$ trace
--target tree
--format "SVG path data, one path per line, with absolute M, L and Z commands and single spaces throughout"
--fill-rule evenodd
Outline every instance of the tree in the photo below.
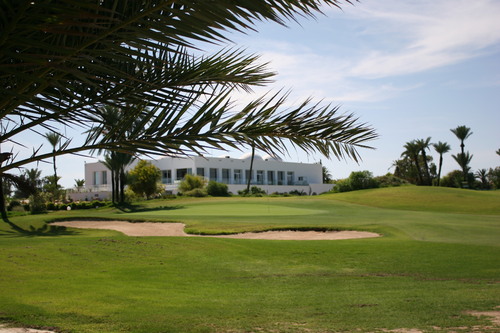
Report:
M 415 144 L 420 151 L 422 155 L 422 158 L 424 166 L 425 176 L 425 180 L 422 182 L 426 185 L 432 185 L 432 179 L 430 173 L 428 161 L 428 158 L 426 154 L 426 150 L 430 149 L 430 143 L 431 137 L 427 137 L 429 138 L 415 140 Z
M 473 133 L 470 128 L 465 126 L 466 125 L 461 125 L 463 126 L 459 126 L 454 129 L 451 129 L 451 132 L 459 139 L 461 143 L 460 145 L 461 149 L 461 153 L 463 154 L 465 153 L 464 150 L 465 144 L 464 146 L 464 141 L 472 135 Z
M 480 184 L 480 188 L 484 190 L 486 189 L 490 189 L 491 186 L 490 186 L 488 178 L 488 170 L 486 169 L 480 169 L 476 171 L 477 172 L 473 175 L 479 180 Z
M 473 134 L 470 128 L 463 125 L 451 130 L 460 141 L 461 153 L 454 156 L 453 157 L 461 167 L 463 172 L 463 181 L 467 183 L 468 174 L 469 170 L 468 166 L 472 157 L 467 151 L 467 155 L 464 150 L 465 144 L 464 146 L 464 141 L 468 138 Z
M 58 180 L 56 162 L 56 156 L 57 146 L 61 144 L 62 137 L 59 133 L 53 132 L 49 132 L 44 135 L 51 145 L 53 150 L 53 162 L 54 178 L 53 176 L 54 182 L 54 187 L 56 190 L 58 186 L 57 182 Z
M 457 163 L 461 167 L 463 176 L 463 181 L 464 183 L 468 183 L 468 175 L 471 168 L 469 167 L 473 155 L 470 155 L 468 151 L 467 153 L 459 153 L 456 155 L 452 155 L 452 156 Z
M 83 188 L 85 184 L 85 180 L 83 179 L 74 179 L 75 183 L 75 187 L 79 190 Z
M 413 141 L 407 142 L 404 146 L 405 150 L 402 154 L 401 156 L 405 156 L 412 160 L 414 164 L 416 173 L 418 179 L 417 184 L 422 185 L 424 182 L 422 172 L 420 165 L 419 158 L 420 147 L 416 142 L 414 139 Z
M 443 154 L 444 154 L 450 151 L 451 147 L 445 142 L 438 141 L 440 142 L 433 144 L 433 146 L 435 150 L 439 155 L 439 168 L 437 180 L 437 186 L 440 186 L 440 181 L 442 168 L 443 160 Z
M 489 169 L 488 174 L 488 179 L 495 189 L 500 189 L 500 167 L 496 167 L 495 169 L 491 168 Z
M 35 168 L 31 168 L 33 169 L 28 169 L 24 170 L 20 176 L 22 186 L 16 186 L 17 188 L 14 195 L 17 198 L 21 198 L 25 199 L 32 195 L 36 194 L 36 193 L 41 191 L 43 184 L 41 177 L 41 170 Z
M 138 195 L 146 198 L 147 199 L 151 198 L 153 195 L 157 194 L 158 186 L 157 186 L 159 179 L 160 181 L 161 174 L 160 170 L 150 162 L 141 159 L 138 163 L 129 173 L 130 178 L 129 185 L 132 191 Z
M 322 175 L 323 183 L 326 184 L 327 184 L 332 182 L 332 176 L 329 170 L 324 166 L 322 166 Z
M 77 127 L 88 133 L 83 141 L 62 145 L 54 152 L 45 153 L 38 147 L 29 157 L 18 160 L 11 159 L 0 165 L 0 175 L 30 163 L 70 153 L 101 150 L 110 150 L 135 154 L 185 155 L 205 153 L 207 149 L 239 148 L 251 144 L 263 152 L 286 153 L 288 143 L 307 152 L 317 152 L 330 157 L 359 159 L 358 148 L 369 148 L 367 142 L 378 137 L 373 129 L 359 122 L 352 114 L 339 115 L 339 106 L 313 104 L 310 98 L 295 106 L 286 109 L 288 93 L 265 95 L 235 110 L 230 97 L 236 89 L 248 91 L 253 86 L 267 85 L 274 73 L 258 62 L 258 55 L 246 55 L 239 49 L 223 49 L 213 54 L 200 54 L 203 42 L 215 44 L 226 40 L 224 30 L 243 31 L 251 28 L 258 21 L 267 20 L 283 24 L 297 16 L 313 16 L 320 11 L 320 4 L 338 7 L 349 0 L 293 0 L 236 2 L 223 0 L 211 1 L 163 1 L 157 0 L 135 1 L 110 0 L 52 1 L 11 0 L 0 3 L 0 11 L 4 14 L 0 24 L 0 103 L 0 143 L 23 141 L 23 133 L 42 129 L 57 133 L 60 126 Z M 126 110 L 112 129 L 106 132 L 97 110 L 108 105 Z M 139 118 L 139 130 L 129 132 Z

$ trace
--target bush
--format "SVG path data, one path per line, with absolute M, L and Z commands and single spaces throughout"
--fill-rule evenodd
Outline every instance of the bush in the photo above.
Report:
M 200 188 L 196 188 L 186 192 L 183 192 L 183 195 L 194 197 L 203 197 L 207 196 L 207 193 L 205 189 Z
M 206 189 L 208 195 L 221 197 L 228 196 L 229 196 L 228 186 L 226 184 L 217 182 L 215 181 L 209 181 L 207 186 Z
M 307 193 L 305 191 L 301 190 L 302 191 L 297 190 L 293 190 L 289 192 L 290 195 L 301 196 L 307 195 Z
M 474 184 L 475 180 L 474 175 L 471 173 L 468 174 L 467 180 L 466 184 L 464 184 L 463 179 L 463 172 L 460 170 L 455 170 L 448 173 L 448 174 L 441 178 L 440 185 L 441 186 L 445 187 L 460 188 L 466 187 L 467 188 L 474 188 Z
M 22 207 L 21 202 L 17 200 L 13 200 L 11 201 L 10 201 L 7 207 L 7 208 L 8 211 L 12 211 L 14 208 L 19 206 Z
M 195 175 L 186 174 L 183 179 L 180 183 L 178 187 L 179 191 L 185 193 L 195 189 L 200 189 L 204 188 L 206 184 L 206 180 L 203 177 Z
M 395 187 L 403 185 L 407 185 L 411 183 L 405 180 L 395 176 L 393 174 L 389 173 L 383 176 L 374 177 L 375 181 L 379 184 L 379 187 Z
M 361 171 L 351 172 L 350 176 L 346 179 L 342 179 L 337 181 L 333 190 L 335 192 L 345 192 L 373 188 L 379 188 L 379 183 L 373 176 L 371 172 L 364 170 L 366 171 Z
M 46 212 L 46 206 L 44 197 L 38 193 L 37 194 L 31 195 L 29 198 L 29 210 L 31 214 L 35 214 L 44 213 Z
M 500 167 L 496 167 L 495 169 L 491 168 L 489 170 L 487 177 L 489 181 L 493 186 L 496 189 L 500 189 Z
M 242 196 L 250 196 L 261 197 L 267 194 L 266 193 L 263 189 L 262 189 L 256 186 L 252 186 L 250 189 L 250 191 L 244 190 L 238 191 L 238 194 Z

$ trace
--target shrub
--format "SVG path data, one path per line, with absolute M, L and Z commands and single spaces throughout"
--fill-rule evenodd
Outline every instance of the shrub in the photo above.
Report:
M 205 189 L 200 188 L 196 188 L 186 192 L 183 192 L 183 195 L 194 197 L 203 197 L 207 196 L 207 193 Z
M 444 187 L 462 188 L 465 185 L 469 188 L 474 188 L 474 183 L 475 179 L 473 174 L 471 173 L 468 174 L 466 185 L 463 181 L 463 172 L 460 170 L 455 170 L 448 173 L 448 174 L 441 178 L 440 185 Z
M 335 192 L 345 192 L 364 189 L 375 188 L 379 188 L 379 183 L 373 176 L 371 172 L 364 170 L 366 171 L 360 171 L 352 172 L 348 178 L 339 180 L 335 182 L 335 186 L 333 190 Z
M 352 189 L 350 185 L 350 182 L 348 178 L 344 179 L 342 179 L 335 181 L 335 185 L 333 189 L 333 192 L 339 193 L 341 192 L 345 192 L 352 191 Z
M 293 190 L 289 192 L 290 195 L 301 196 L 307 195 L 307 193 L 305 191 L 301 190 L 302 191 L 297 190 Z
M 31 214 L 35 214 L 44 213 L 46 212 L 46 206 L 44 197 L 38 193 L 34 194 L 29 197 L 29 210 Z
M 215 181 L 209 181 L 206 190 L 208 195 L 215 196 L 223 197 L 225 196 L 229 196 L 228 186 L 226 184 L 217 182 Z
M 256 186 L 252 186 L 250 189 L 250 191 L 244 190 L 238 191 L 238 194 L 242 196 L 250 196 L 261 197 L 267 194 L 266 193 L 263 189 L 262 189 Z
M 390 173 L 385 174 L 387 175 L 375 177 L 374 178 L 377 183 L 378 181 L 379 187 L 393 187 L 410 184 L 409 182 L 401 178 L 397 177 Z
M 8 211 L 12 211 L 15 207 L 21 206 L 22 208 L 21 202 L 17 200 L 11 200 L 8 205 L 7 208 Z
M 500 189 L 500 167 L 496 167 L 495 169 L 491 168 L 489 169 L 487 177 L 490 183 L 492 183 L 494 188 L 496 189 Z
M 185 193 L 195 189 L 200 189 L 204 188 L 206 184 L 206 180 L 203 177 L 195 175 L 186 174 L 183 179 L 180 183 L 178 187 L 179 191 L 183 192 L 185 195 Z

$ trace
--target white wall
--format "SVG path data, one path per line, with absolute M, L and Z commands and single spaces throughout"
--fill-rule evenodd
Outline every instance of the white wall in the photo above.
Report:
M 329 191 L 333 185 L 327 184 L 322 184 L 322 165 L 318 163 L 295 163 L 263 158 L 256 154 L 252 169 L 252 184 L 261 187 L 269 193 L 278 192 L 288 192 L 295 190 L 318 194 Z M 162 171 L 170 170 L 171 176 L 170 182 L 165 186 L 176 194 L 177 175 L 175 170 L 182 169 L 190 169 L 190 173 L 196 174 L 198 168 L 203 168 L 205 178 L 210 179 L 210 169 L 216 169 L 218 182 L 227 182 L 223 178 L 223 169 L 229 170 L 227 183 L 231 192 L 235 193 L 239 190 L 245 189 L 247 181 L 246 170 L 250 170 L 251 159 L 247 158 L 207 157 L 196 156 L 187 158 L 179 158 L 167 157 L 150 161 Z M 87 191 L 94 192 L 111 191 L 111 172 L 100 162 L 85 164 L 85 187 Z M 94 184 L 95 172 L 102 177 L 102 171 L 107 171 L 105 184 L 100 178 L 98 184 Z M 283 172 L 284 180 L 283 185 L 278 185 L 278 171 Z M 241 170 L 241 178 L 238 185 L 235 181 L 235 170 Z M 288 183 L 287 176 L 289 172 L 293 173 L 293 184 Z M 134 161 L 127 169 L 133 168 L 138 161 Z M 268 177 L 270 171 L 273 175 L 273 183 Z M 261 175 L 262 179 L 257 179 L 257 174 Z

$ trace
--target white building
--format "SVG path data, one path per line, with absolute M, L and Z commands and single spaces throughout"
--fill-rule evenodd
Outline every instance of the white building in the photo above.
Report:
M 303 191 L 307 194 L 319 194 L 331 190 L 333 184 L 322 184 L 322 165 L 318 163 L 298 163 L 284 162 L 280 159 L 269 156 L 255 155 L 251 175 L 250 172 L 251 154 L 247 153 L 240 158 L 232 158 L 228 156 L 218 157 L 204 157 L 200 156 L 188 157 L 167 157 L 150 161 L 161 170 L 161 181 L 165 187 L 166 191 L 176 194 L 178 184 L 186 174 L 192 174 L 199 175 L 207 179 L 227 184 L 230 192 L 235 193 L 246 188 L 248 179 L 251 176 L 251 184 L 260 187 L 269 194 L 276 192 L 283 193 L 295 190 Z M 106 199 L 110 197 L 111 189 L 111 172 L 100 162 L 85 164 L 85 190 L 81 193 L 73 193 L 69 196 L 74 200 L 81 200 Z M 130 165 L 128 169 L 134 168 L 137 161 Z

